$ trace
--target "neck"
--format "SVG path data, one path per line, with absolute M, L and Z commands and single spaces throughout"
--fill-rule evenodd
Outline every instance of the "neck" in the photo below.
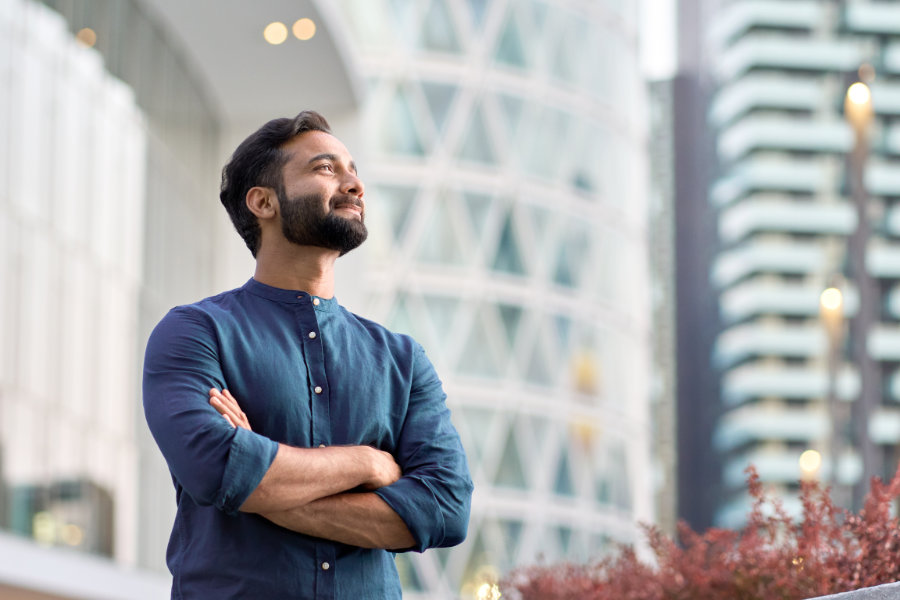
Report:
M 340 252 L 317 247 L 291 245 L 278 248 L 262 247 L 257 254 L 254 280 L 276 288 L 303 291 L 313 295 L 328 299 L 334 297 L 334 264 Z

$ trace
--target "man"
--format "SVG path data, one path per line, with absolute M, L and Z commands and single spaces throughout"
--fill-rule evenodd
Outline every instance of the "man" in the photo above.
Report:
M 392 552 L 458 545 L 466 536 L 472 488 L 465 457 L 445 404 L 441 383 L 418 343 L 344 310 L 334 298 L 334 262 L 366 239 L 364 189 L 351 156 L 321 115 L 307 110 L 294 119 L 273 119 L 240 144 L 223 173 L 220 199 L 256 260 L 255 276 L 242 287 L 168 312 L 148 341 L 144 371 L 144 408 L 149 427 L 169 466 L 176 490 L 177 512 L 166 559 L 173 576 L 172 599 L 393 599 L 402 596 Z

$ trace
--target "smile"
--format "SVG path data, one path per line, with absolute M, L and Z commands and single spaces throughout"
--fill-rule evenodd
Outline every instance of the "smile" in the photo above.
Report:
M 343 203 L 336 206 L 333 210 L 336 211 L 347 211 L 351 212 L 356 215 L 361 216 L 362 214 L 362 208 L 357 205 L 349 203 Z

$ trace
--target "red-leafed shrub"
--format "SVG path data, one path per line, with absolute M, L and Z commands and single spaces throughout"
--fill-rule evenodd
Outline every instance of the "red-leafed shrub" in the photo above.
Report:
M 500 585 L 505 598 L 529 600 L 797 600 L 862 588 L 900 580 L 900 523 L 891 508 L 900 493 L 900 469 L 888 485 L 875 478 L 862 510 L 856 515 L 834 505 L 828 491 L 815 482 L 804 482 L 801 489 L 802 517 L 798 523 L 786 514 L 780 503 L 767 497 L 755 469 L 748 468 L 748 489 L 754 501 L 746 526 L 739 531 L 711 528 L 701 535 L 680 523 L 677 543 L 653 526 L 643 527 L 656 564 L 642 562 L 631 547 L 623 547 L 614 555 L 589 565 L 566 564 L 520 568 L 509 574 Z

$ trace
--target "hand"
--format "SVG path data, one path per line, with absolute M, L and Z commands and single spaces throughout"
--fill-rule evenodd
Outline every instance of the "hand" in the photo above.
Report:
M 359 446 L 369 454 L 368 458 L 371 462 L 370 466 L 371 476 L 369 480 L 363 484 L 363 488 L 370 490 L 374 490 L 391 484 L 398 480 L 401 476 L 402 472 L 392 455 L 388 453 L 369 446 Z
M 236 400 L 226 388 L 221 392 L 214 388 L 209 390 L 210 404 L 234 427 L 240 427 L 252 431 L 246 415 L 241 409 Z

